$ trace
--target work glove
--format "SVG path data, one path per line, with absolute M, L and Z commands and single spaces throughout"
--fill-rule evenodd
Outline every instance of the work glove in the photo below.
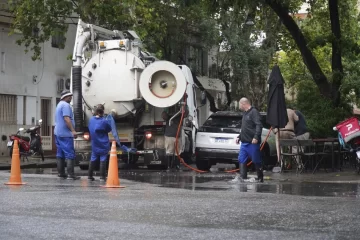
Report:
M 122 144 L 120 148 L 125 152 L 128 153 L 136 153 L 137 149 L 135 148 L 128 148 L 127 146 L 123 145 Z

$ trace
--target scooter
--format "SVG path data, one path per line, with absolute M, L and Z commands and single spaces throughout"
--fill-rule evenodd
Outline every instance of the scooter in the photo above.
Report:
M 339 143 L 343 149 L 350 152 L 351 153 L 356 153 L 356 165 L 357 173 L 360 173 L 360 124 L 357 118 L 355 116 L 337 124 L 333 129 L 333 130 L 338 132 L 338 135 Z
M 12 157 L 14 141 L 17 140 L 19 144 L 19 146 L 20 156 L 28 160 L 27 156 L 32 156 L 38 154 L 41 156 L 43 162 L 44 160 L 44 152 L 43 150 L 41 137 L 38 133 L 38 131 L 41 127 L 42 121 L 42 119 L 39 120 L 39 125 L 37 125 L 28 129 L 20 128 L 19 129 L 17 133 L 9 136 L 10 140 L 7 144 L 7 145 L 9 149 L 10 157 Z M 19 134 L 24 131 L 29 134 L 30 134 L 30 137 L 24 136 Z

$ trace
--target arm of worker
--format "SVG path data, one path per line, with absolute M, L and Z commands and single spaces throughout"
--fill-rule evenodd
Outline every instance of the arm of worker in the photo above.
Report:
M 298 122 L 299 120 L 299 118 L 295 111 L 293 111 L 293 116 L 294 122 Z
M 236 144 L 239 144 L 241 137 L 241 132 L 236 139 Z
M 71 120 L 69 116 L 64 116 L 64 120 L 66 124 L 66 125 L 72 133 L 75 138 L 77 137 L 77 134 L 75 130 Z
M 75 139 L 77 136 L 77 135 L 73 125 L 72 121 L 70 117 L 70 116 L 74 115 L 72 114 L 72 110 L 69 104 L 68 106 L 64 106 L 62 109 L 62 114 L 67 127 L 68 127 L 68 128 L 72 133 Z
M 112 131 L 111 125 L 105 120 L 103 121 L 104 127 L 106 132 L 108 133 Z
M 258 138 L 260 137 L 261 139 L 262 128 L 262 124 L 260 120 L 260 114 L 255 108 L 254 111 L 252 111 L 251 117 L 256 127 L 255 132 L 255 134 L 252 141 L 253 144 L 257 144 L 257 143 L 262 140 Z

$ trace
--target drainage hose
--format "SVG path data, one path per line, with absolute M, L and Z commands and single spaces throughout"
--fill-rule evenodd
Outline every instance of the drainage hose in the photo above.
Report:
M 82 68 L 78 66 L 74 66 L 73 68 L 72 66 L 72 81 L 73 101 L 74 116 L 75 126 L 75 131 L 78 132 L 82 132 L 83 130 L 83 118 L 82 97 Z
M 186 98 L 184 94 L 184 102 L 182 108 L 181 118 L 179 123 L 176 136 L 175 145 L 175 149 L 177 157 L 182 164 L 186 167 L 196 172 L 201 173 L 205 173 L 208 171 L 205 171 L 194 168 L 187 164 L 185 162 L 180 156 L 178 149 L 178 141 L 179 135 L 181 128 L 185 112 L 186 102 Z

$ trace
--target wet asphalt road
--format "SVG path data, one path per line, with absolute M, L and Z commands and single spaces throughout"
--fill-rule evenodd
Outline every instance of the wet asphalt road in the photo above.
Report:
M 230 184 L 231 175 L 218 173 L 196 174 L 190 172 L 172 173 L 140 170 L 120 172 L 121 184 L 127 187 L 123 189 L 102 189 L 100 181 L 90 182 L 84 176 L 80 181 L 58 180 L 49 170 L 42 174 L 23 174 L 23 180 L 29 184 L 19 187 L 4 186 L 10 175 L 6 172 L 0 172 L 0 239 L 163 239 L 359 239 L 360 207 L 360 177 L 350 183 L 341 182 L 297 181 L 282 176 L 268 180 L 264 184 L 252 183 Z

